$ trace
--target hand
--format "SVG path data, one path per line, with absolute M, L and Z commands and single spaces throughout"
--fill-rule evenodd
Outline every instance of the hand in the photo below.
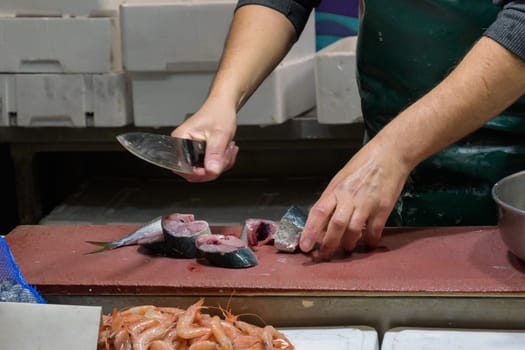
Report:
M 199 111 L 174 130 L 171 135 L 175 137 L 180 137 L 203 141 L 207 142 L 204 163 L 204 168 L 194 168 L 193 174 L 175 173 L 191 182 L 201 182 L 215 180 L 220 174 L 229 169 L 234 165 L 239 149 L 232 140 L 235 134 L 236 128 L 236 113 L 235 108 L 219 100 L 207 100 L 199 110 Z
M 389 148 L 382 147 L 372 140 L 359 151 L 333 178 L 318 200 L 311 209 L 301 237 L 300 246 L 301 250 L 305 252 L 311 251 L 316 243 L 320 244 L 316 259 L 328 261 L 339 248 L 349 251 L 353 250 L 362 237 L 367 245 L 375 246 L 379 242 L 386 222 L 402 189 L 410 170 L 401 159 L 388 152 Z

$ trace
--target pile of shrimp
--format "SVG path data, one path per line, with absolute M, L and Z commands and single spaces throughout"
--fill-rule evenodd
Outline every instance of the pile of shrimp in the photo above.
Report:
M 205 308 L 203 298 L 186 309 L 182 309 L 171 307 L 158 307 L 150 305 L 137 306 L 121 311 L 113 310 L 112 315 L 103 315 L 99 333 L 98 350 L 261 350 L 293 350 L 294 346 L 283 334 L 270 325 L 259 327 L 240 320 L 231 312 L 221 309 L 224 318 L 200 312 Z

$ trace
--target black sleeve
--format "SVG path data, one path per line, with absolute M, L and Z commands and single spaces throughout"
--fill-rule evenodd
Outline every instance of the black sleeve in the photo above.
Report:
M 525 1 L 506 1 L 493 1 L 499 5 L 506 3 L 493 24 L 485 31 L 484 35 L 491 38 L 518 56 L 525 60 Z
M 288 18 L 295 28 L 298 37 L 301 34 L 305 26 L 311 12 L 314 7 L 318 6 L 321 0 L 249 0 L 239 0 L 236 8 L 250 4 L 254 4 L 269 7 L 280 12 Z

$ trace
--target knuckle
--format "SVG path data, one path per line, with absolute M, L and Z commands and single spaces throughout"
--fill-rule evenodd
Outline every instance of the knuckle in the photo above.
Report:
M 331 221 L 332 228 L 338 231 L 341 231 L 345 229 L 347 224 L 347 222 L 341 218 L 337 217 L 333 217 Z
M 361 218 L 357 218 L 357 216 L 354 220 L 354 217 L 348 226 L 348 230 L 353 233 L 359 233 L 362 231 L 365 224 L 365 220 Z
M 310 210 L 310 214 L 314 216 L 326 216 L 330 214 L 330 213 L 327 207 L 321 204 L 315 204 Z
M 378 208 L 381 211 L 385 211 L 390 210 L 391 205 L 392 207 L 392 202 L 388 199 L 385 198 L 380 200 L 379 199 Z
M 374 222 L 366 229 L 373 234 L 379 234 L 383 230 L 384 224 L 385 223 L 379 222 Z

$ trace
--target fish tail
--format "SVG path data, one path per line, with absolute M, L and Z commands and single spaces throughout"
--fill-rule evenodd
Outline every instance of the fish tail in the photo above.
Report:
M 89 243 L 100 247 L 102 248 L 86 253 L 86 255 L 98 253 L 114 249 L 115 248 L 119 247 L 119 244 L 118 244 L 114 242 L 91 241 L 86 241 L 86 243 Z

